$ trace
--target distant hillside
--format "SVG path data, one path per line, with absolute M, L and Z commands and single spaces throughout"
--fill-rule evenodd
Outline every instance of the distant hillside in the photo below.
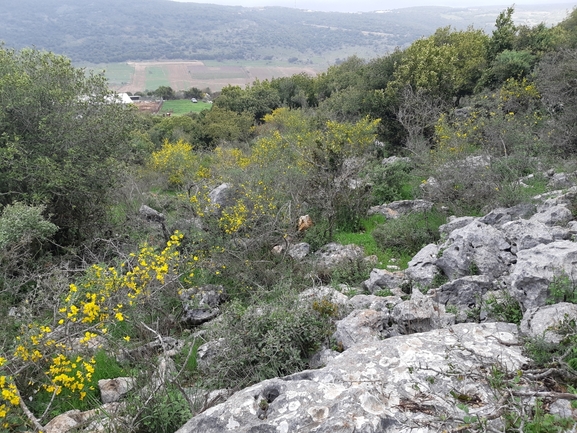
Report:
M 433 33 L 438 27 L 451 25 L 462 29 L 473 23 L 479 28 L 490 29 L 500 9 L 484 9 L 433 7 L 411 8 L 358 14 L 315 12 L 280 7 L 248 8 L 192 3 L 181 3 L 164 0 L 42 0 L 3 0 L 0 10 L 0 38 L 7 46 L 17 48 L 32 46 L 67 55 L 77 62 L 120 62 L 128 60 L 192 59 L 205 60 L 280 60 L 304 63 L 316 62 L 321 58 L 345 56 L 355 53 L 364 57 L 372 57 L 384 54 L 398 46 L 405 46 L 419 37 Z M 560 21 L 566 4 L 548 10 L 556 10 Z M 550 19 L 550 12 L 536 16 L 541 21 Z M 517 7 L 518 13 L 523 13 L 524 7 Z

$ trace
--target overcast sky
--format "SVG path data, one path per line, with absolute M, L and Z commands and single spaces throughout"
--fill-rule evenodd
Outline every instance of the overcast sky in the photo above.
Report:
M 180 1 L 251 7 L 258 6 L 277 6 L 324 11 L 350 12 L 384 10 L 417 6 L 443 6 L 458 7 L 491 6 L 497 5 L 505 7 L 514 4 L 518 6 L 525 5 L 561 4 L 566 5 L 569 10 L 577 4 L 577 0 L 512 0 L 509 2 L 501 0 L 351 0 L 234 0 L 213 0 L 209 1 L 195 0 L 175 0 Z

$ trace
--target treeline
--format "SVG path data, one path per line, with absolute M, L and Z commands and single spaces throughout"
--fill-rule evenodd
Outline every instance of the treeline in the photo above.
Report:
M 403 9 L 384 14 L 369 13 L 353 14 L 310 12 L 287 8 L 246 8 L 157 0 L 124 0 L 120 1 L 104 0 L 93 4 L 75 0 L 48 0 L 43 2 L 6 0 L 0 12 L 0 38 L 9 46 L 17 48 L 32 46 L 68 56 L 75 62 L 120 62 L 129 60 L 172 59 L 222 60 L 233 59 L 256 60 L 272 56 L 280 60 L 296 57 L 304 61 L 313 57 L 341 50 L 365 52 L 375 56 L 388 51 L 396 46 L 404 46 L 421 36 L 430 34 L 440 25 L 447 25 L 452 22 L 442 15 L 453 10 L 446 8 Z

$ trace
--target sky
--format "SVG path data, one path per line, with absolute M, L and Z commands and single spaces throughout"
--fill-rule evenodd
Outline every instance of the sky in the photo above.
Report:
M 278 6 L 321 11 L 352 12 L 363 12 L 401 8 L 417 6 L 439 6 L 462 7 L 487 6 L 493 6 L 497 5 L 505 7 L 515 4 L 516 6 L 527 5 L 559 4 L 566 5 L 569 10 L 577 5 L 577 0 L 512 0 L 508 1 L 502 0 L 351 0 L 234 0 L 175 0 L 179 1 L 250 7 L 267 6 Z

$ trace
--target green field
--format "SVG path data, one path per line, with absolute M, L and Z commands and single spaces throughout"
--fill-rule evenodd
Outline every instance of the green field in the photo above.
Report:
M 156 89 L 161 86 L 170 86 L 168 75 L 168 71 L 164 68 L 159 66 L 151 66 L 146 68 L 146 89 Z
M 204 110 L 211 109 L 212 104 L 203 102 L 193 103 L 187 99 L 182 100 L 169 100 L 164 102 L 160 111 L 160 113 L 165 113 L 172 112 L 173 115 L 181 115 L 186 114 L 190 112 L 199 112 Z

